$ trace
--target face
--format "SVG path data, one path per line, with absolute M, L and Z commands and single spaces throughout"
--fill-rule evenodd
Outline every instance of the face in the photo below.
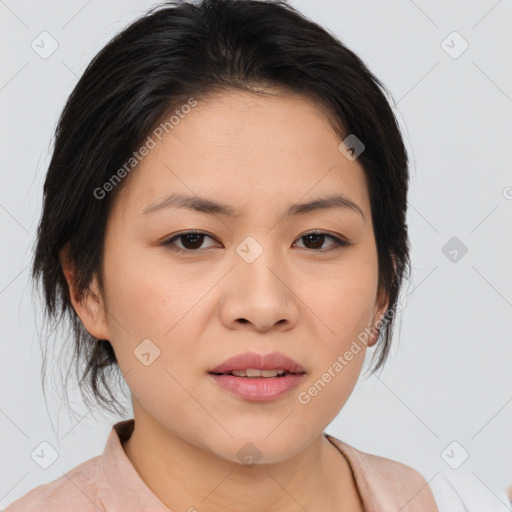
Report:
M 367 347 L 360 341 L 350 360 L 344 356 L 360 333 L 373 325 L 385 309 L 378 297 L 378 263 L 368 194 L 362 166 L 339 151 L 340 140 L 319 108 L 308 99 L 295 95 L 260 97 L 242 92 L 223 92 L 202 100 L 152 148 L 117 196 L 107 222 L 103 272 L 105 294 L 99 303 L 89 302 L 87 312 L 80 303 L 75 306 L 89 332 L 98 338 L 110 340 L 133 397 L 135 416 L 145 414 L 162 429 L 226 459 L 239 462 L 238 450 L 249 440 L 257 447 L 265 463 L 287 460 L 318 438 L 344 405 L 357 382 Z M 282 353 L 302 366 L 305 373 L 293 377 L 296 386 L 273 398 L 261 398 L 264 385 L 254 384 L 261 394 L 247 397 L 225 389 L 209 372 L 230 357 L 248 352 L 256 354 Z M 165 202 L 173 193 L 204 199 L 227 206 L 227 211 L 212 208 L 202 211 Z M 297 205 L 333 196 L 342 196 L 356 206 L 298 209 Z M 246 382 L 251 377 L 231 377 Z M 269 390 L 280 378 L 275 376 Z

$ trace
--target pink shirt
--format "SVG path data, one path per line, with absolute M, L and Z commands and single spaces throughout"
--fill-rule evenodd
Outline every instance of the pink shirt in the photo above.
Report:
M 94 457 L 77 466 L 58 479 L 36 487 L 6 508 L 5 512 L 171 512 L 146 485 L 126 455 L 122 445 L 130 436 L 134 427 L 134 419 L 119 421 L 113 426 L 102 454 Z M 352 470 L 366 512 L 439 512 L 430 488 L 421 474 L 412 468 L 399 462 L 362 452 L 327 434 L 323 434 L 346 457 Z

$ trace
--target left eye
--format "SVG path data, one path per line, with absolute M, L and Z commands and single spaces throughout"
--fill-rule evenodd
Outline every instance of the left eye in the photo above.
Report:
M 189 231 L 174 236 L 171 238 L 163 242 L 164 245 L 175 251 L 185 253 L 197 252 L 197 250 L 201 248 L 204 238 L 214 238 L 201 231 Z M 322 232 L 311 232 L 301 236 L 298 240 L 304 239 L 313 247 L 305 247 L 314 250 L 320 249 L 323 252 L 350 245 L 352 244 L 332 235 Z M 330 238 L 333 242 L 330 249 L 321 249 L 325 240 Z M 175 240 L 181 240 L 183 247 L 179 247 L 175 245 Z
M 308 239 L 315 249 L 318 248 L 318 245 L 322 246 L 325 239 L 332 239 L 334 248 L 342 247 L 350 245 L 349 243 L 334 236 L 323 232 L 311 232 L 302 236 L 298 239 Z M 330 249 L 327 250 L 332 250 L 332 245 Z M 306 248 L 311 248 L 310 246 Z

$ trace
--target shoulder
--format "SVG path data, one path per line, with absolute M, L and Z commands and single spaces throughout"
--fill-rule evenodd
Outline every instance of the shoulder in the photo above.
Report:
M 438 512 L 435 500 L 432 491 L 423 475 L 415 469 L 401 462 L 361 451 L 327 434 L 328 439 L 340 450 L 349 462 L 359 489 L 366 504 L 379 507 L 382 511 L 392 510 L 396 507 L 403 512 Z
M 101 456 L 96 456 L 84 462 L 52 481 L 38 486 L 16 500 L 7 507 L 3 512 L 38 512 L 42 510 L 46 512 L 67 512 L 71 509 L 75 512 L 96 512 L 103 510 L 96 482 L 98 482 L 98 473 L 101 469 Z
M 352 459 L 356 459 L 362 469 L 364 469 L 367 476 L 378 476 L 381 481 L 383 479 L 390 482 L 396 482 L 398 479 L 403 482 L 407 482 L 410 484 L 419 484 L 426 485 L 425 479 L 419 471 L 412 467 L 399 461 L 360 451 L 355 448 L 344 444 L 345 450 L 351 455 Z

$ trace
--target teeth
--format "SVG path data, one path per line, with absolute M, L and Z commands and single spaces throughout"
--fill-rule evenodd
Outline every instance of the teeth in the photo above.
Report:
M 249 368 L 245 370 L 235 371 L 229 372 L 233 375 L 239 377 L 275 377 L 278 375 L 284 375 L 287 371 L 280 369 L 269 370 L 251 369 Z

